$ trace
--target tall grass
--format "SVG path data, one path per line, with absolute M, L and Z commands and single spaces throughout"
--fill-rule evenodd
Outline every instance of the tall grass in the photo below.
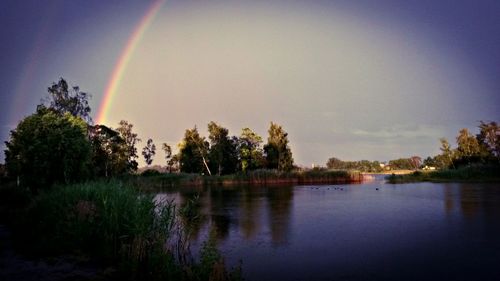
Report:
M 204 176 L 196 174 L 175 173 L 159 174 L 143 176 L 129 176 L 124 180 L 144 190 L 156 190 L 176 186 L 191 186 L 214 185 L 229 185 L 254 184 L 259 185 L 263 184 L 267 185 L 278 184 L 321 184 L 344 183 L 354 183 L 362 181 L 362 174 L 357 171 L 344 171 L 338 170 L 316 169 L 300 171 L 281 172 L 276 170 L 262 169 L 255 170 L 228 175 L 218 176 Z
M 178 237 L 183 236 L 183 226 L 178 223 L 178 212 L 172 202 L 156 202 L 152 195 L 143 194 L 119 181 L 103 182 L 58 186 L 44 192 L 37 197 L 28 211 L 22 228 L 23 241 L 30 241 L 31 250 L 43 255 L 51 255 L 68 254 L 81 255 L 100 260 L 104 263 L 116 266 L 118 279 L 129 280 L 205 280 L 192 272 L 202 272 L 193 269 L 202 266 L 193 262 L 188 263 L 179 256 L 187 253 L 174 251 L 180 248 L 175 244 L 183 240 Z M 224 269 L 221 280 L 227 280 L 231 275 Z M 208 268 L 204 272 L 216 269 Z

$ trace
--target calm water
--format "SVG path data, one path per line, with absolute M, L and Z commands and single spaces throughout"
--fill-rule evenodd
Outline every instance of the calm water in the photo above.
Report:
M 352 185 L 316 186 L 211 188 L 173 190 L 157 196 L 173 198 L 181 205 L 196 194 L 200 194 L 202 219 L 192 237 L 192 250 L 197 250 L 212 228 L 217 229 L 218 244 L 229 265 L 236 265 L 242 259 L 244 279 L 252 281 L 267 280 L 500 280 L 500 184 L 443 184 L 423 183 L 390 185 L 384 183 L 383 178 L 377 178 L 374 182 Z

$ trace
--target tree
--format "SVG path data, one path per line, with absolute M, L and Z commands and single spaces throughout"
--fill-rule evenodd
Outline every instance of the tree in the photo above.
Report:
M 69 183 L 87 178 L 90 174 L 89 170 L 91 157 L 91 147 L 87 137 L 87 125 L 83 119 L 73 116 L 69 113 L 59 114 L 44 107 L 39 107 L 36 113 L 23 119 L 11 133 L 10 140 L 6 142 L 5 158 L 8 174 L 18 179 L 21 184 L 33 190 L 49 186 L 55 183 Z
M 179 145 L 179 163 L 181 172 L 192 173 L 202 173 L 205 169 L 211 176 L 211 172 L 207 162 L 207 156 L 209 149 L 209 143 L 205 139 L 200 136 L 196 127 L 196 126 L 192 129 L 186 129 L 184 137 L 182 141 Z
M 414 168 L 412 162 L 413 161 L 409 158 L 398 158 L 400 159 L 390 160 L 388 163 L 391 168 L 392 169 L 396 169 L 409 170 Z
M 244 128 L 238 140 L 238 150 L 240 165 L 240 169 L 244 172 L 248 170 L 258 169 L 263 167 L 264 158 L 262 148 L 261 149 L 262 138 L 250 129 L 248 128 Z
M 68 83 L 61 77 L 58 83 L 53 83 L 48 89 L 48 96 L 45 101 L 48 103 L 47 107 L 52 110 L 60 114 L 68 113 L 76 117 L 80 117 L 88 123 L 92 123 L 92 119 L 90 115 L 91 109 L 89 105 L 88 100 L 91 96 L 85 92 L 81 92 L 78 86 L 75 86 L 69 89 Z
M 270 127 L 268 131 L 269 135 L 267 144 L 264 147 L 264 151 L 266 155 L 267 167 L 271 169 L 277 169 L 280 171 L 288 171 L 292 170 L 293 166 L 293 160 L 292 153 L 288 145 L 288 135 L 283 129 L 280 125 L 271 122 Z
M 210 166 L 213 170 L 217 170 L 217 175 L 235 173 L 238 160 L 237 153 L 237 142 L 235 139 L 228 137 L 228 130 L 224 128 L 213 121 L 208 124 L 208 128 L 210 144 L 209 158 L 210 162 Z
M 143 149 L 142 154 L 144 156 L 146 164 L 149 166 L 153 161 L 153 159 L 156 153 L 156 147 L 151 138 L 147 140 L 147 144 L 146 145 Z
M 174 163 L 171 161 L 172 155 L 172 151 L 171 146 L 166 143 L 164 143 L 163 142 L 162 147 L 163 152 L 164 150 L 166 163 L 169 169 L 169 172 L 172 172 L 172 167 Z
M 413 169 L 416 170 L 422 165 L 422 161 L 421 157 L 417 156 L 413 156 L 411 157 L 410 158 L 410 162 Z
M 138 166 L 136 159 L 138 158 L 136 144 L 142 140 L 132 131 L 133 125 L 126 121 L 122 119 L 119 123 L 119 127 L 115 130 L 120 133 L 120 137 L 124 140 L 126 148 L 126 156 L 128 163 L 128 169 L 132 171 L 136 171 Z
M 459 134 L 456 139 L 458 147 L 457 146 L 458 156 L 461 157 L 467 157 L 478 156 L 480 152 L 480 147 L 478 142 L 475 136 L 469 133 L 468 129 L 464 128 L 459 131 Z
M 486 152 L 490 155 L 497 158 L 497 160 L 500 160 L 500 128 L 496 122 L 492 122 L 486 123 L 481 121 L 479 126 L 480 132 L 477 136 L 478 143 L 486 150 Z
M 127 172 L 129 168 L 128 155 L 128 149 L 125 142 L 118 132 L 110 128 L 103 125 L 90 126 L 89 132 L 89 136 L 92 146 L 92 164 L 94 172 L 94 175 L 107 177 L 122 174 Z
M 454 165 L 455 154 L 451 148 L 450 144 L 449 143 L 445 138 L 440 138 L 441 145 L 440 149 L 442 153 L 440 159 L 444 167 L 448 168 L 452 167 L 455 168 Z
M 344 166 L 344 161 L 341 160 L 337 158 L 333 157 L 332 157 L 330 158 L 329 158 L 326 164 L 327 168 L 330 169 L 345 169 Z

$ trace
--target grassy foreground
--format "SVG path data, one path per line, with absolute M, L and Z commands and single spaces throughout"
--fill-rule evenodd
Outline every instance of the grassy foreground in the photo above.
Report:
M 40 194 L 33 199 L 13 227 L 15 238 L 29 254 L 41 257 L 64 255 L 70 255 L 97 261 L 112 269 L 106 279 L 125 280 L 241 280 L 240 269 L 228 272 L 212 238 L 201 248 L 201 260 L 197 262 L 190 258 L 189 248 L 185 245 L 185 229 L 190 228 L 178 218 L 180 214 L 173 202 L 155 202 L 152 195 L 145 195 L 119 181 L 88 183 L 54 187 Z M 183 209 L 183 214 L 190 213 Z
M 387 177 L 388 183 L 401 183 L 424 182 L 500 182 L 500 165 L 486 166 L 479 165 L 477 166 L 462 167 L 457 169 L 452 169 L 433 171 L 425 171 L 427 172 L 416 171 L 410 174 L 398 175 L 393 174 Z

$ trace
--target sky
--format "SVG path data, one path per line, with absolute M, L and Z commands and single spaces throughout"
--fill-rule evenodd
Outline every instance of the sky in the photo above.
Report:
M 0 135 L 1 146 L 0 163 L 3 159 L 4 142 L 20 120 L 34 112 L 50 85 L 61 77 L 91 95 L 92 114 L 95 121 L 113 127 L 122 119 L 130 121 L 144 142 L 151 137 L 157 145 L 166 142 L 174 146 L 181 140 L 185 129 L 195 126 L 207 137 L 207 123 L 214 121 L 229 129 L 231 135 L 239 135 L 245 126 L 252 129 L 266 139 L 270 121 L 280 123 L 288 133 L 295 162 L 300 165 L 324 165 L 330 156 L 346 160 L 387 160 L 415 155 L 425 157 L 439 153 L 439 138 L 446 137 L 453 143 L 458 130 L 465 127 L 476 133 L 479 120 L 500 121 L 500 16 L 500 1 L 397 1 L 393 0 L 327 1 L 272 1 L 208 0 L 204 1 L 96 0 L 67 1 L 61 0 L 1 0 L 0 5 Z M 153 163 L 162 164 L 160 152 Z

